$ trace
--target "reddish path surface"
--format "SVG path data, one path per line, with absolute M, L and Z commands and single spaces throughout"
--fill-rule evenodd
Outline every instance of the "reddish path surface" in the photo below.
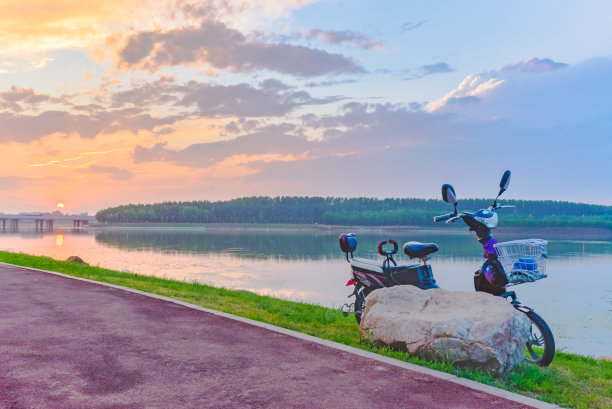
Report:
M 434 377 L 217 315 L 118 289 L 12 266 L 0 265 L 0 408 L 63 408 L 412 408 L 530 408 L 525 405 Z

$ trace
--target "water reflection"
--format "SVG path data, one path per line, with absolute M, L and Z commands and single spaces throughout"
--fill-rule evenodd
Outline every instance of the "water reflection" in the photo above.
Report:
M 337 258 L 332 243 L 336 245 L 337 237 L 328 234 L 288 232 L 218 231 L 177 231 L 135 230 L 124 231 L 110 230 L 97 232 L 95 236 L 96 241 L 101 244 L 124 250 L 152 250 L 165 253 L 222 254 L 231 254 L 238 258 L 258 259 L 275 258 L 283 260 L 314 260 L 330 258 Z
M 227 253 L 246 258 L 276 258 L 282 260 L 311 260 L 334 259 L 343 257 L 338 245 L 338 233 L 330 231 L 293 231 L 199 230 L 174 231 L 162 230 L 133 230 L 103 230 L 95 233 L 95 238 L 98 243 L 124 250 L 150 250 L 168 253 L 222 254 Z M 376 246 L 379 241 L 394 238 L 400 243 L 407 241 L 435 242 L 441 247 L 435 258 L 472 259 L 483 253 L 474 235 L 465 231 L 417 230 L 406 231 L 378 232 L 367 231 L 358 233 L 359 243 L 356 255 L 363 257 L 378 257 Z M 612 242 L 599 241 L 556 240 L 549 242 L 549 255 L 554 258 L 570 258 L 612 253 Z M 501 241 L 517 239 L 516 235 L 501 234 L 496 237 Z
M 338 245 L 338 232 L 292 231 L 179 231 L 132 230 L 126 231 L 109 230 L 97 232 L 95 236 L 98 242 L 105 245 L 127 250 L 140 250 L 144 249 L 165 252 L 179 252 L 208 254 L 231 253 L 237 257 L 256 258 L 277 258 L 283 260 L 309 260 L 334 259 L 343 257 Z M 379 241 L 394 237 L 400 242 L 412 240 L 423 241 L 436 241 L 445 252 L 439 252 L 438 256 L 471 257 L 480 253 L 479 244 L 467 234 L 450 234 L 434 235 L 430 232 L 414 231 L 400 233 L 377 233 L 367 232 L 358 234 L 359 242 L 357 253 L 364 257 L 377 257 L 376 246 Z

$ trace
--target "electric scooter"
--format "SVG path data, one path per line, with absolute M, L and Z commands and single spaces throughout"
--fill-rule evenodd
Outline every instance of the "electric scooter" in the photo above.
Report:
M 511 174 L 508 170 L 502 176 L 499 193 L 491 205 L 474 213 L 465 212 L 458 214 L 457 209 L 457 201 L 454 188 L 448 184 L 442 185 L 442 194 L 443 200 L 454 205 L 454 212 L 434 217 L 434 221 L 452 223 L 460 219 L 475 233 L 483 248 L 485 261 L 479 270 L 474 274 L 474 284 L 476 291 L 484 291 L 509 300 L 513 307 L 527 316 L 531 323 L 530 337 L 526 344 L 527 352 L 526 361 L 547 367 L 554 359 L 555 343 L 551 330 L 545 321 L 531 308 L 520 303 L 514 291 L 507 291 L 506 286 L 532 282 L 546 277 L 547 241 L 539 239 L 516 240 L 499 244 L 491 235 L 491 231 L 498 223 L 497 210 L 513 206 L 498 205 L 497 200 L 508 187 Z M 346 286 L 353 286 L 353 292 L 348 297 L 355 297 L 355 302 L 343 304 L 342 311 L 346 317 L 351 313 L 355 315 L 356 321 L 360 323 L 367 296 L 376 289 L 398 285 L 414 285 L 425 290 L 438 287 L 433 276 L 431 266 L 427 264 L 430 255 L 440 250 L 435 243 L 423 243 L 412 241 L 404 244 L 403 251 L 410 259 L 419 258 L 422 264 L 412 265 L 398 265 L 393 257 L 397 252 L 399 247 L 396 241 L 390 239 L 379 242 L 378 253 L 385 258 L 381 261 L 352 257 L 358 242 L 355 233 L 341 234 L 339 240 L 340 246 L 351 266 L 351 277 Z M 393 245 L 392 249 L 384 249 L 387 244 Z

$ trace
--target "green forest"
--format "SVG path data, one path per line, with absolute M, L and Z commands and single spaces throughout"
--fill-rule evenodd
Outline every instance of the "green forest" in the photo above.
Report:
M 154 204 L 130 204 L 100 210 L 96 215 L 97 220 L 103 223 L 251 223 L 274 224 L 313 224 L 369 226 L 432 226 L 434 216 L 451 212 L 453 206 L 440 200 L 407 198 L 390 198 L 384 199 L 366 198 L 308 197 L 247 197 L 224 201 L 165 202 Z M 612 206 L 596 205 L 556 201 L 503 200 L 503 205 L 514 205 L 515 208 L 499 210 L 500 217 L 506 226 L 552 226 L 612 228 Z M 459 211 L 474 211 L 492 204 L 490 199 L 464 199 L 459 202 Z

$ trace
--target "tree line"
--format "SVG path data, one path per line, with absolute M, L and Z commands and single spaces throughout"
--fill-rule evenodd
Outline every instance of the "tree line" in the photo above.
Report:
M 451 212 L 452 206 L 440 200 L 408 198 L 388 198 L 384 199 L 366 198 L 307 197 L 247 197 L 223 201 L 166 202 L 153 204 L 129 204 L 100 210 L 96 215 L 97 220 L 104 223 L 242 223 L 283 224 L 326 224 L 376 226 L 391 225 L 402 225 L 431 226 L 433 216 Z M 504 200 L 503 204 L 513 204 L 516 208 L 500 210 L 500 216 L 506 225 L 528 225 L 606 227 L 612 228 L 612 206 L 555 201 Z M 487 206 L 492 202 L 488 199 L 462 199 L 459 204 L 459 210 L 474 211 Z

